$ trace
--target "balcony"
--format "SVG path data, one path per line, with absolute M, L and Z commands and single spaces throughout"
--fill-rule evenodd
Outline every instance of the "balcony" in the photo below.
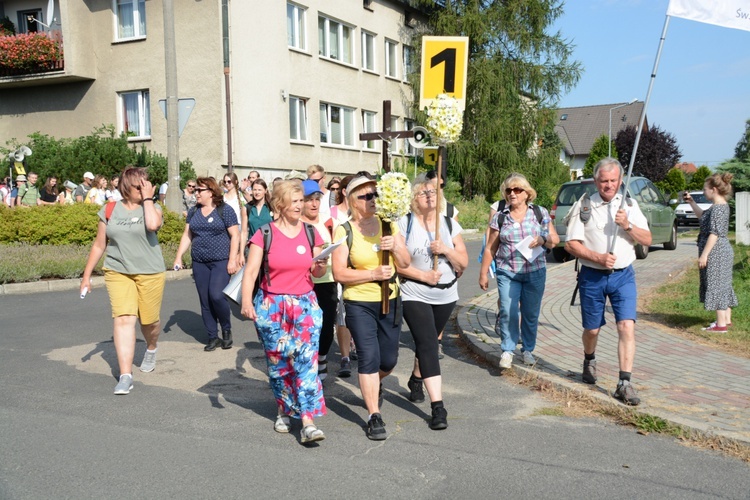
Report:
M 7 77 L 28 77 L 55 72 L 64 72 L 64 63 L 62 35 L 60 31 L 39 32 L 4 36 L 0 36 L 0 79 L 5 81 Z

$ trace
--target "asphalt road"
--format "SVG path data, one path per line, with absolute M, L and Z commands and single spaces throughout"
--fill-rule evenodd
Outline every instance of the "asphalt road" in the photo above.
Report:
M 148 375 L 135 370 L 135 387 L 128 396 L 113 396 L 116 366 L 107 293 L 99 288 L 82 301 L 74 291 L 0 297 L 0 499 L 77 498 L 147 499 L 156 498 L 489 498 L 750 498 L 750 468 L 741 462 L 712 452 L 683 447 L 670 438 L 638 435 L 634 430 L 599 419 L 575 419 L 546 415 L 554 404 L 500 376 L 495 369 L 477 364 L 449 331 L 443 363 L 444 398 L 449 414 L 449 429 L 437 432 L 428 429 L 429 403 L 413 404 L 406 399 L 406 384 L 413 356 L 410 334 L 403 331 L 399 365 L 385 383 L 386 393 L 382 412 L 390 438 L 383 442 L 370 442 L 362 431 L 367 415 L 359 396 L 356 379 L 330 378 L 324 383 L 328 414 L 317 422 L 328 438 L 310 449 L 299 444 L 299 425 L 287 436 L 272 431 L 275 406 L 264 375 L 265 360 L 250 323 L 234 318 L 235 349 L 203 353 L 203 334 L 194 285 L 190 279 L 168 282 L 162 312 L 164 327 L 156 370 Z M 468 242 L 472 265 L 460 282 L 463 301 L 481 292 L 476 285 L 478 241 Z M 139 340 L 135 363 L 139 364 L 145 345 Z M 335 368 L 338 355 L 331 356 Z

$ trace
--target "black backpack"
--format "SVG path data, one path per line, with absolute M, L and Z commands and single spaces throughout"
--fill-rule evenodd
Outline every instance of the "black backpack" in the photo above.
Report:
M 505 220 L 506 215 L 503 212 L 506 207 L 506 201 L 500 199 L 497 212 L 502 215 L 498 218 L 498 227 L 502 226 Z M 531 207 L 539 224 L 541 225 L 543 220 L 543 214 L 540 206 L 534 204 L 530 204 Z
M 264 245 L 263 246 L 263 261 L 258 280 L 262 281 L 263 276 L 267 276 L 267 282 L 268 286 L 271 286 L 271 282 L 269 270 L 268 255 L 272 241 L 272 232 L 271 223 L 266 223 L 258 229 L 262 232 Z M 315 230 L 314 226 L 306 222 L 302 222 L 310 246 L 311 254 L 315 245 Z

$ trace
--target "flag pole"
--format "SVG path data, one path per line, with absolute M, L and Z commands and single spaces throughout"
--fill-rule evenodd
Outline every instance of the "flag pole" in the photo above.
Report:
M 654 83 L 657 73 L 659 63 L 669 24 L 670 16 L 666 15 L 665 21 L 658 48 L 643 108 L 639 121 L 635 140 L 628 168 L 626 181 L 623 193 L 627 193 L 637 152 L 650 99 Z M 626 202 L 626 196 L 623 195 L 619 209 L 624 209 Z M 615 239 L 611 239 L 609 253 L 612 253 L 614 249 Z

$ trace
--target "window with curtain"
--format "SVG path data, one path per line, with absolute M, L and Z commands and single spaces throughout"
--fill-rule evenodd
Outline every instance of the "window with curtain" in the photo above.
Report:
M 362 68 L 369 71 L 376 71 L 375 54 L 375 35 L 362 30 Z
M 318 25 L 319 55 L 328 58 L 350 64 L 353 64 L 353 27 L 346 25 L 323 16 L 319 16 Z
M 307 141 L 307 124 L 306 101 L 305 99 L 290 96 L 289 103 L 290 140 Z
M 403 72 L 402 76 L 404 81 L 408 81 L 408 76 L 415 71 L 413 64 L 414 51 L 413 47 L 407 45 L 403 45 Z
M 376 113 L 369 111 L 362 111 L 362 132 L 367 133 L 376 132 Z M 362 141 L 362 148 L 369 150 L 376 150 L 376 143 L 373 139 L 368 141 Z
M 128 139 L 139 139 L 150 138 L 150 104 L 149 91 L 145 90 L 133 91 L 118 93 L 121 105 L 121 117 L 120 130 L 128 136 Z
M 326 144 L 348 146 L 354 146 L 354 109 L 324 103 L 320 103 L 320 140 L 322 144 Z
M 397 71 L 398 62 L 397 55 L 397 43 L 390 40 L 385 40 L 385 72 L 386 76 L 394 78 L 398 78 Z
M 135 38 L 142 38 L 146 36 L 146 15 L 145 0 L 113 0 L 114 4 L 113 10 L 115 14 L 116 20 L 117 33 L 116 40 L 125 40 Z
M 306 43 L 306 32 L 305 9 L 302 7 L 291 3 L 287 3 L 287 24 L 288 46 L 304 51 L 307 50 Z

